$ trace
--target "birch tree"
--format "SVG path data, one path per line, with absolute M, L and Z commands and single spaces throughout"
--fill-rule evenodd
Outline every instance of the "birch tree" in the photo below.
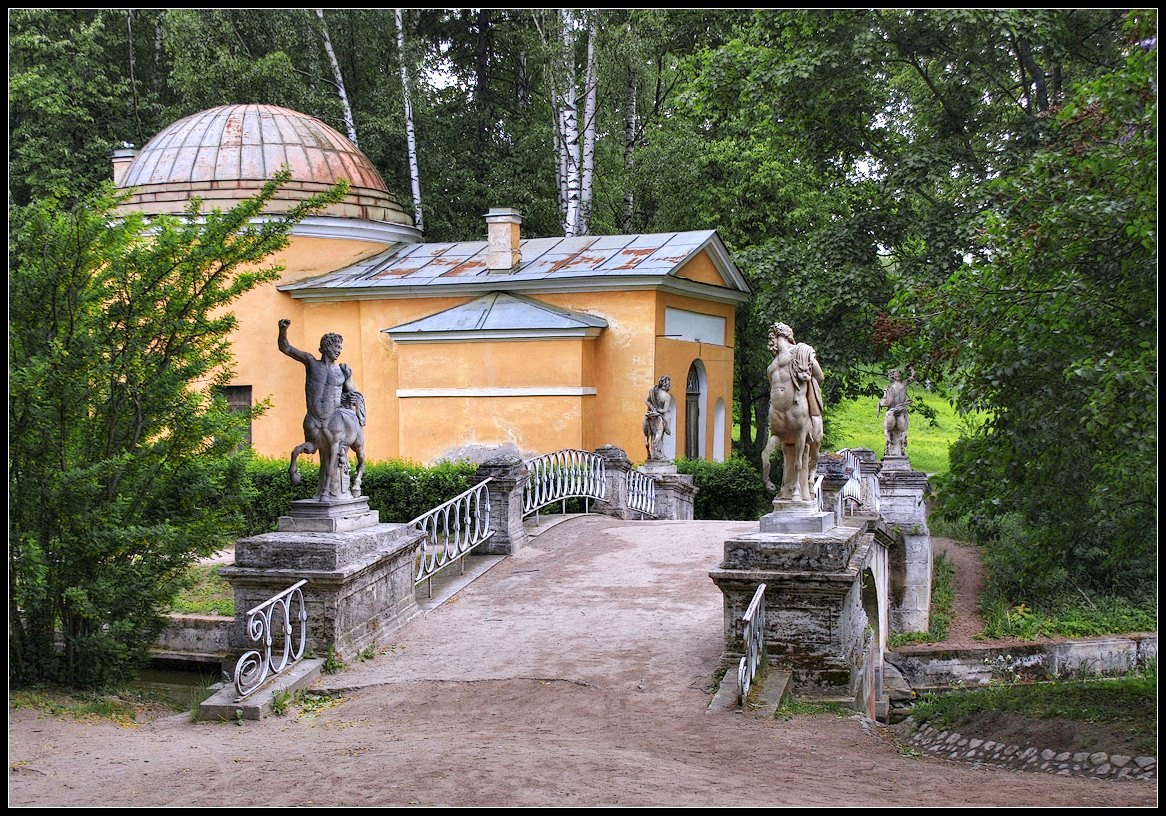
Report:
M 420 231 L 424 231 L 424 223 L 420 184 L 420 176 L 415 131 L 407 66 L 403 22 L 403 14 L 401 8 L 395 8 L 395 17 L 397 32 L 397 39 L 408 150 L 411 183 L 414 206 L 414 220 L 416 228 Z
M 577 234 L 586 235 L 589 231 L 593 192 L 595 156 L 597 101 L 598 67 L 596 55 L 597 21 L 598 11 L 591 11 L 587 28 L 588 36 L 585 81 L 584 125 L 582 149 L 582 168 L 580 196 L 580 205 L 578 215 Z
M 323 45 L 332 69 L 334 80 L 342 107 L 346 127 L 349 140 L 355 145 L 359 145 L 352 111 L 342 73 L 333 48 L 323 9 L 317 8 L 315 12 L 321 22 L 321 33 Z

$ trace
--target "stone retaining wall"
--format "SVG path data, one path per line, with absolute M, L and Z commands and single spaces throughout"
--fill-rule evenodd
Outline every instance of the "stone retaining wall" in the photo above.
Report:
M 1013 769 L 1098 778 L 1156 780 L 1156 757 L 1142 756 L 1137 757 L 1099 752 L 1058 752 L 1052 749 L 1033 746 L 1008 745 L 961 734 L 953 731 L 940 730 L 929 724 L 920 725 L 912 718 L 894 728 L 907 745 L 920 748 L 934 756 L 947 759 L 980 763 Z

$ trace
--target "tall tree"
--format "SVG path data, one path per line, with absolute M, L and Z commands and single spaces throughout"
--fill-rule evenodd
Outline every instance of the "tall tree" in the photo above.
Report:
M 278 278 L 278 268 L 259 266 L 265 257 L 284 246 L 292 223 L 343 196 L 343 186 L 295 207 L 286 217 L 251 223 L 286 177 L 286 173 L 266 185 L 260 195 L 227 212 L 202 213 L 194 203 L 184 218 L 157 217 L 147 225 L 141 214 L 115 213 L 117 200 L 107 188 L 70 209 L 49 198 L 17 211 L 11 236 L 9 458 L 10 524 L 9 571 L 10 678 L 20 681 L 59 681 L 74 685 L 100 685 L 124 679 L 140 667 L 187 566 L 228 542 L 239 525 L 245 457 L 239 420 L 208 387 L 229 382 L 231 357 L 228 335 L 236 321 L 225 307 L 257 284 Z
M 424 231 L 424 221 L 420 185 L 420 177 L 410 89 L 405 44 L 404 27 L 402 9 L 396 8 L 395 13 L 398 52 L 400 63 L 400 70 L 409 158 L 409 165 L 414 207 L 414 224 L 418 230 Z
M 344 120 L 349 140 L 355 145 L 359 145 L 352 108 L 349 99 L 343 75 L 336 57 L 323 9 L 317 8 L 315 12 L 320 22 L 321 35 L 322 43 L 332 71 L 334 81 L 344 114 Z

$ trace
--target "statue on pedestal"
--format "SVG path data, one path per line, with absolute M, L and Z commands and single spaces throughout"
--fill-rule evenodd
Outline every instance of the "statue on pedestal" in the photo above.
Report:
M 906 382 L 902 382 L 900 373 L 896 368 L 889 372 L 890 383 L 886 386 L 882 397 L 879 401 L 876 416 L 885 408 L 886 412 L 884 426 L 886 443 L 885 456 L 906 456 L 908 421 L 908 414 L 910 403 L 907 393 L 907 387 L 915 378 L 913 374 Z
M 670 420 L 674 399 L 670 393 L 671 381 L 669 376 L 662 376 L 656 385 L 649 390 L 646 401 L 647 409 L 643 422 L 643 429 L 648 461 L 667 461 L 668 458 L 664 451 L 663 444 L 664 435 L 671 435 Z
M 795 343 L 793 329 L 783 323 L 774 323 L 769 330 L 769 349 L 776 355 L 768 368 L 770 387 L 769 427 L 770 437 L 763 454 L 763 478 L 768 490 L 777 491 L 770 478 L 770 457 L 780 443 L 783 453 L 784 469 L 779 498 L 800 501 L 812 501 L 810 477 L 816 470 L 819 450 L 823 436 L 823 406 L 821 387 L 824 377 L 813 348 L 805 343 Z
M 320 452 L 321 460 L 320 480 L 315 500 L 319 502 L 332 502 L 352 499 L 361 495 L 361 484 L 365 466 L 364 431 L 366 416 L 364 397 L 355 387 L 350 366 L 336 363 L 342 349 L 342 337 L 334 333 L 325 334 L 320 341 L 320 359 L 291 345 L 287 339 L 287 330 L 291 322 L 288 318 L 279 320 L 278 348 L 281 352 L 303 364 L 306 370 L 305 389 L 307 412 L 303 422 L 305 442 L 293 449 L 289 467 L 289 475 L 293 484 L 299 484 L 301 480 L 297 462 L 299 455 Z M 349 486 L 349 448 L 357 455 L 357 471 Z

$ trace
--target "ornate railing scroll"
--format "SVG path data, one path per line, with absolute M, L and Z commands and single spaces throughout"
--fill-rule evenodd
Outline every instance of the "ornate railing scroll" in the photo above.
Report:
M 605 460 L 595 453 L 573 449 L 564 449 L 526 461 L 529 472 L 528 480 L 523 497 L 523 517 L 535 514 L 543 507 L 556 501 L 563 501 L 565 510 L 567 498 L 578 498 L 602 500 L 607 497 L 607 477 Z
M 642 516 L 655 516 L 655 481 L 650 475 L 634 470 L 628 473 L 627 480 L 627 501 L 629 509 L 640 512 Z
M 308 581 L 302 580 L 248 611 L 247 631 L 251 640 L 260 644 L 261 648 L 246 652 L 237 661 L 234 672 L 234 685 L 240 700 L 255 692 L 269 677 L 279 673 L 302 658 L 307 640 L 307 611 L 301 589 Z M 273 655 L 273 646 L 276 640 L 276 624 L 282 634 L 281 645 L 277 647 L 278 655 Z M 299 626 L 298 637 L 293 638 L 293 620 L 298 621 Z M 293 604 L 297 611 L 292 613 Z
M 486 479 L 464 492 L 413 520 L 409 524 L 422 531 L 426 536 L 417 548 L 415 586 L 427 581 L 431 597 L 432 593 L 431 579 L 437 572 L 454 563 L 460 562 L 464 573 L 464 557 L 494 534 L 490 524 L 490 502 L 487 486 L 492 479 Z
M 765 603 L 766 584 L 759 585 L 742 619 L 744 624 L 743 633 L 745 656 L 741 658 L 738 668 L 738 683 L 739 705 L 744 706 L 750 688 L 764 657 Z

